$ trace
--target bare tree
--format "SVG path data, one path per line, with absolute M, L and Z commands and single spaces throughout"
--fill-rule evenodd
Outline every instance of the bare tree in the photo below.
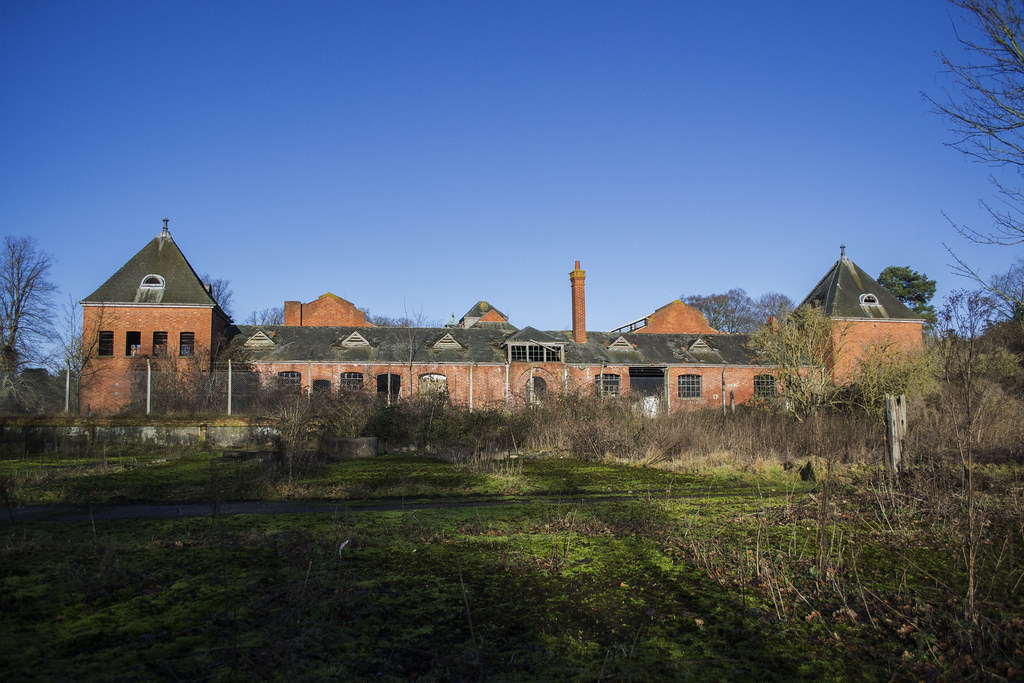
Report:
M 938 112 L 950 122 L 955 139 L 947 144 L 973 159 L 991 167 L 1010 170 L 1009 181 L 992 175 L 991 180 L 996 190 L 996 202 L 980 201 L 993 221 L 988 229 L 978 229 L 951 221 L 956 230 L 964 237 L 976 243 L 995 245 L 1018 245 L 1024 243 L 1024 193 L 1018 184 L 1024 169 L 1024 7 L 1019 0 L 950 0 L 951 5 L 959 11 L 956 37 L 967 54 L 963 62 L 940 53 L 942 64 L 952 79 L 952 86 L 938 99 L 926 96 Z M 956 262 L 955 271 L 979 283 L 989 293 L 998 295 L 991 283 L 947 247 Z M 1018 298 L 1015 305 L 1024 303 Z
M 771 318 L 778 320 L 784 319 L 795 307 L 791 299 L 785 295 L 778 293 L 767 293 L 754 300 L 741 288 L 734 288 L 725 293 L 706 295 L 690 295 L 681 300 L 704 314 L 710 326 L 723 333 L 738 334 L 751 334 Z
M 203 274 L 200 279 L 208 286 L 211 295 L 223 311 L 229 318 L 233 317 L 232 310 L 232 305 L 233 291 L 229 280 L 222 278 L 214 278 L 207 274 Z
M 763 327 L 751 337 L 750 343 L 760 360 L 767 361 L 773 368 L 771 372 L 778 381 L 782 399 L 788 411 L 801 421 L 810 415 L 819 407 L 834 404 L 839 396 L 832 374 L 832 364 L 840 352 L 845 333 L 833 320 L 823 314 L 820 309 L 804 306 L 795 311 L 780 323 Z
M 0 266 L 0 372 L 8 373 L 17 372 L 25 363 L 39 360 L 42 351 L 41 347 L 50 340 L 52 330 L 51 315 L 53 304 L 51 297 L 57 289 L 49 279 L 52 262 L 51 256 L 41 251 L 33 238 L 7 236 L 4 240 L 4 249 Z
M 268 307 L 257 311 L 253 311 L 245 320 L 243 324 L 250 325 L 279 325 L 284 323 L 284 308 L 280 307 Z
M 691 295 L 681 299 L 686 303 L 704 314 L 710 326 L 723 333 L 747 333 L 756 327 L 753 309 L 753 301 L 742 288 L 734 288 L 725 293 L 705 295 Z

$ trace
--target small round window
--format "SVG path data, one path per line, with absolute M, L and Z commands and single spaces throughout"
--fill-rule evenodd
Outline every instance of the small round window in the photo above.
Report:
M 860 303 L 863 305 L 878 305 L 878 299 L 874 294 L 866 293 L 860 296 Z
M 164 280 L 161 276 L 152 274 L 146 276 L 141 283 L 141 288 L 148 288 L 153 289 L 164 288 L 165 285 Z

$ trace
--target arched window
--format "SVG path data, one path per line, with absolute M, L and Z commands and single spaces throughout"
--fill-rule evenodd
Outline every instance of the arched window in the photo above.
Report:
M 344 372 L 340 374 L 339 383 L 339 390 L 344 391 L 362 391 L 364 387 L 364 381 L 363 374 L 358 372 Z
M 546 379 L 534 376 L 528 380 L 526 386 L 526 392 L 528 403 L 540 403 L 545 397 L 548 389 Z
M 422 374 L 419 378 L 419 395 L 422 397 L 442 397 L 447 396 L 448 389 L 446 375 L 435 373 Z
M 861 305 L 874 306 L 880 305 L 877 298 L 874 294 L 869 293 L 861 294 L 859 298 Z
M 165 287 L 164 279 L 160 275 L 150 274 L 144 277 L 140 285 L 140 288 L 149 289 L 161 289 Z
M 701 375 L 680 375 L 678 378 L 678 398 L 701 398 L 702 392 L 702 380 Z
M 300 393 L 301 389 L 301 373 L 296 371 L 282 371 L 277 373 L 277 388 L 288 393 Z

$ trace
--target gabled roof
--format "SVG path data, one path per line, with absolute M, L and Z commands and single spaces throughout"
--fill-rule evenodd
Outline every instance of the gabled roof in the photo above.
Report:
M 891 293 L 844 255 L 832 267 L 807 296 L 800 305 L 808 305 L 821 308 L 824 314 L 832 318 L 920 320 L 920 317 L 901 302 Z
M 491 305 L 486 301 L 481 300 L 476 303 L 462 318 L 481 318 L 492 311 L 503 319 L 507 321 L 507 316 L 502 313 Z
M 505 344 L 516 342 L 534 342 L 543 344 L 556 343 L 564 343 L 564 340 L 555 337 L 548 333 L 542 332 L 530 326 L 527 326 L 508 337 L 505 341 Z
M 81 303 L 137 303 L 167 305 L 187 305 L 217 307 L 216 303 L 169 234 L 165 229 L 161 234 L 152 240 L 94 292 L 84 299 Z M 142 281 L 149 275 L 158 275 L 164 282 L 163 288 L 141 288 Z

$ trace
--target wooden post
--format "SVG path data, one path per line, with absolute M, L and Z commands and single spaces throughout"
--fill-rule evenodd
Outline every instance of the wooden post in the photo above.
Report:
M 886 430 L 887 452 L 886 464 L 891 476 L 896 476 L 904 470 L 903 454 L 906 431 L 906 395 L 885 395 L 886 417 Z

